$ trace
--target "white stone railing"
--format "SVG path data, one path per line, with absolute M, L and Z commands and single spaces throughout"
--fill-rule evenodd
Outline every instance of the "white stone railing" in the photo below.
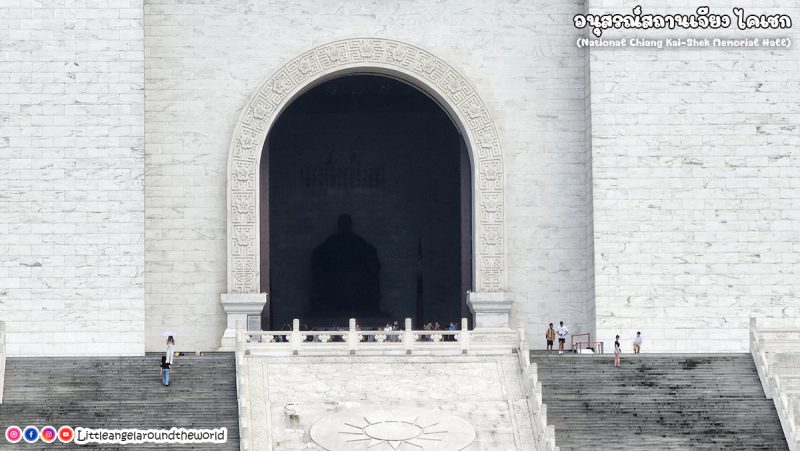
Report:
M 5 322 L 0 321 L 0 405 L 3 401 L 4 383 L 5 370 L 6 358 L 6 333 Z
M 750 349 L 766 396 L 774 402 L 790 451 L 800 451 L 800 375 L 800 331 L 799 327 L 785 328 L 778 328 L 772 327 L 766 328 L 758 327 L 756 318 L 750 318 Z
M 525 338 L 524 329 L 520 329 L 518 333 L 519 338 L 518 351 L 519 363 L 522 370 L 523 381 L 527 396 L 528 408 L 533 426 L 533 430 L 536 443 L 536 449 L 544 451 L 558 451 L 560 447 L 556 446 L 554 426 L 547 424 L 547 405 L 542 402 L 542 384 L 538 380 L 538 373 L 536 364 L 530 362 L 530 354 L 528 342 Z
M 237 331 L 237 347 L 241 346 L 250 355 L 401 355 L 405 354 L 420 355 L 452 355 L 456 354 L 485 355 L 510 354 L 515 351 L 517 344 L 517 333 L 509 329 L 490 329 L 468 330 L 466 319 L 462 319 L 461 330 L 411 330 L 411 319 L 405 318 L 405 330 L 386 331 L 382 330 L 358 330 L 354 319 L 350 320 L 348 330 L 301 331 L 297 319 L 293 320 L 293 328 L 289 331 Z

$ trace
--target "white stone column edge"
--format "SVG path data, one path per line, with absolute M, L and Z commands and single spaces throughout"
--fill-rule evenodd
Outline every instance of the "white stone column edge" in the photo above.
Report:
M 505 292 L 467 292 L 467 304 L 469 309 L 473 316 L 473 329 L 506 329 L 510 328 L 510 316 L 513 303 L 507 296 Z
M 241 321 L 246 327 L 247 321 L 247 317 L 251 315 L 260 315 L 267 301 L 266 293 L 227 293 L 221 295 L 221 302 L 224 310 L 227 316 L 227 321 L 226 328 L 221 339 L 219 351 L 230 352 L 234 351 L 236 346 L 236 335 L 237 321 Z

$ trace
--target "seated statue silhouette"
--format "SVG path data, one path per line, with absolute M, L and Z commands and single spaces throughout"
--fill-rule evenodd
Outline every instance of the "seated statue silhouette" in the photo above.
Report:
M 311 297 L 312 315 L 317 316 L 337 316 L 354 317 L 365 316 L 379 312 L 381 298 L 379 274 L 381 268 L 376 249 L 362 237 L 354 233 L 352 218 L 347 214 L 343 214 L 338 217 L 337 232 L 329 237 L 321 244 L 315 247 L 312 254 L 312 286 Z

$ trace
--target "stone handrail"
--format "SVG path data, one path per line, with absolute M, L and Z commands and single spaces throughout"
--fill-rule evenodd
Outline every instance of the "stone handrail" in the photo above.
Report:
M 348 329 L 342 330 L 300 331 L 300 320 L 294 319 L 292 330 L 286 331 L 253 331 L 237 330 L 237 348 L 242 347 L 250 355 L 387 355 L 412 354 L 422 355 L 485 354 L 511 354 L 516 350 L 517 333 L 509 329 L 487 329 L 469 330 L 467 319 L 461 319 L 461 330 L 412 330 L 410 317 L 405 319 L 405 330 L 359 330 L 354 319 L 350 319 Z
M 750 348 L 761 383 L 767 398 L 773 399 L 790 451 L 800 451 L 800 404 L 796 395 L 790 395 L 789 390 L 784 389 L 782 376 L 776 367 L 774 353 L 796 352 L 797 346 L 791 346 L 785 349 L 783 345 L 771 350 L 769 337 L 778 334 L 793 334 L 800 333 L 800 329 L 774 328 L 758 328 L 756 318 L 750 318 Z
M 6 358 L 6 335 L 5 322 L 0 321 L 0 405 L 3 401 L 4 383 L 5 370 Z
M 525 338 L 524 329 L 520 329 L 518 333 L 519 338 L 518 351 L 519 362 L 522 372 L 523 381 L 527 397 L 528 408 L 533 426 L 533 430 L 536 443 L 536 449 L 546 451 L 559 451 L 559 447 L 556 445 L 554 426 L 547 424 L 547 405 L 542 402 L 542 384 L 538 380 L 538 373 L 536 364 L 530 362 L 530 354 L 528 342 Z

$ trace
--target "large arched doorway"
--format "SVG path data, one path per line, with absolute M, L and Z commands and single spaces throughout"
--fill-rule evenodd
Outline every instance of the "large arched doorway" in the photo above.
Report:
M 262 318 L 262 325 L 277 328 L 298 317 L 316 327 L 346 324 L 347 317 L 356 317 L 367 327 L 406 317 L 414 318 L 418 326 L 425 322 L 458 323 L 459 318 L 467 315 L 464 292 L 472 288 L 472 234 L 471 165 L 464 138 L 448 114 L 436 101 L 411 84 L 382 74 L 347 74 L 324 81 L 303 93 L 284 109 L 267 135 L 260 161 L 260 286 L 272 299 Z
M 473 291 L 466 297 L 476 328 L 509 327 L 512 302 L 505 294 L 504 197 L 504 174 L 502 153 L 497 128 L 486 104 L 466 78 L 444 60 L 423 49 L 406 43 L 380 38 L 352 38 L 323 44 L 300 54 L 276 70 L 257 90 L 243 109 L 234 129 L 229 148 L 228 171 L 228 210 L 227 233 L 228 240 L 227 293 L 221 293 L 221 304 L 227 315 L 227 326 L 221 341 L 223 349 L 232 350 L 236 326 L 259 312 L 264 305 L 268 288 L 261 286 L 261 203 L 260 175 L 263 143 L 278 117 L 295 99 L 322 82 L 348 74 L 363 73 L 380 74 L 406 81 L 436 100 L 452 119 L 464 141 L 472 168 L 471 186 L 472 210 L 472 265 Z

